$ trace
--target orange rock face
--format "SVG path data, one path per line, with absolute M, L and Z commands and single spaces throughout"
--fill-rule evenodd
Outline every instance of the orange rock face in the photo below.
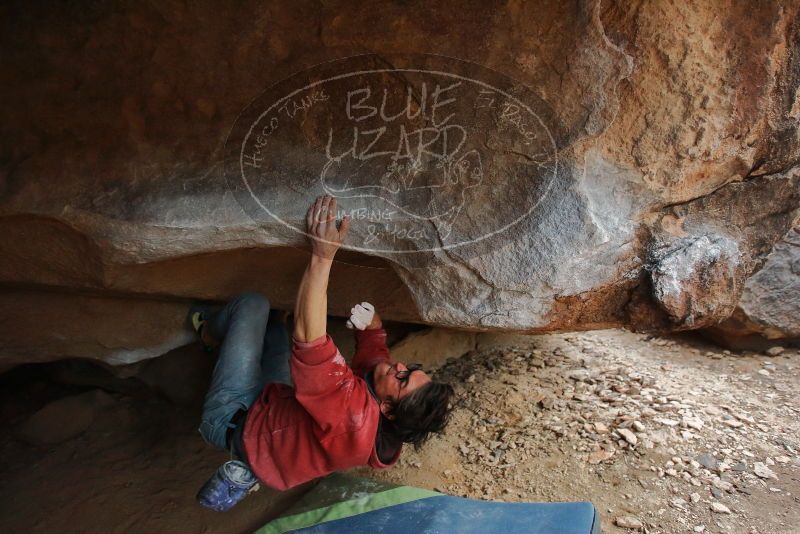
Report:
M 4 52 L 0 147 L 0 281 L 9 290 L 75 292 L 117 297 L 153 297 L 176 304 L 197 298 L 223 299 L 243 289 L 265 291 L 276 307 L 290 308 L 307 251 L 301 223 L 308 203 L 323 191 L 337 195 L 344 212 L 359 214 L 331 281 L 330 313 L 344 316 L 354 302 L 373 301 L 385 318 L 474 330 L 545 331 L 625 326 L 641 330 L 693 329 L 713 325 L 731 315 L 748 280 L 792 224 L 797 212 L 800 151 L 800 2 L 771 3 L 754 8 L 743 2 L 449 2 L 430 4 L 348 2 L 335 6 L 298 2 L 276 6 L 254 1 L 232 5 L 30 6 L 17 1 L 3 4 L 0 43 Z M 165 332 L 156 340 L 140 339 L 141 348 L 170 338 Z

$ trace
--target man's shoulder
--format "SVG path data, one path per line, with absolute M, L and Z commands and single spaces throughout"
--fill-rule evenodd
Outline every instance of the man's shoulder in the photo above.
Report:
M 338 418 L 338 428 L 327 436 L 325 440 L 334 439 L 338 441 L 344 439 L 353 450 L 373 447 L 380 420 L 380 411 L 377 401 L 371 393 L 366 382 L 361 377 L 354 377 L 349 386 L 344 386 L 352 388 L 347 398 L 347 402 L 333 408 Z

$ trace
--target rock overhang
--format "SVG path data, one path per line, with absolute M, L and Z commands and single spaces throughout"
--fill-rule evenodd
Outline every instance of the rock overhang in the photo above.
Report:
M 442 247 L 409 255 L 385 248 L 343 255 L 331 300 L 333 313 L 342 314 L 367 291 L 389 318 L 477 330 L 542 331 L 622 326 L 643 330 L 689 328 L 723 319 L 730 305 L 720 306 L 703 321 L 689 322 L 661 299 L 648 251 L 680 234 L 732 240 L 744 260 L 711 298 L 731 303 L 776 241 L 787 232 L 796 208 L 797 120 L 797 6 L 765 9 L 748 28 L 736 8 L 718 20 L 716 9 L 670 6 L 664 14 L 653 8 L 589 2 L 569 6 L 550 4 L 498 8 L 490 18 L 481 4 L 461 6 L 458 17 L 444 4 L 422 15 L 395 5 L 377 14 L 354 3 L 336 11 L 284 7 L 272 14 L 275 28 L 230 33 L 225 29 L 241 20 L 242 12 L 192 10 L 193 19 L 207 21 L 202 47 L 196 29 L 172 8 L 106 7 L 80 16 L 66 8 L 19 17 L 16 31 L 6 33 L 4 49 L 15 50 L 4 118 L 4 180 L 0 205 L 3 284 L 178 299 L 223 298 L 243 288 L 265 290 L 281 306 L 290 307 L 305 238 L 295 230 L 313 190 L 302 184 L 294 198 L 282 197 L 289 224 L 253 216 L 229 180 L 225 143 L 240 113 L 271 88 L 304 75 L 319 82 L 319 63 L 354 56 L 348 40 L 357 27 L 374 69 L 406 76 L 372 84 L 368 100 L 363 84 L 339 88 L 345 107 L 314 107 L 324 100 L 297 100 L 295 115 L 307 117 L 278 149 L 276 172 L 301 174 L 327 143 L 325 121 L 337 116 L 336 156 L 346 155 L 356 122 L 358 155 L 376 139 L 365 113 L 381 112 L 382 89 L 414 87 L 418 107 L 436 105 L 433 94 L 453 74 L 491 85 L 495 93 L 477 91 L 449 125 L 472 125 L 476 146 L 421 172 L 436 171 L 458 189 L 412 193 L 414 165 L 395 166 L 378 185 L 398 202 L 375 206 L 366 218 L 377 224 L 388 208 L 398 211 L 400 186 L 416 197 L 406 219 L 427 216 L 437 241 L 476 229 L 514 214 L 513 199 L 532 205 L 516 174 L 491 173 L 504 167 L 490 158 L 502 150 L 535 165 L 549 162 L 521 152 L 508 133 L 526 139 L 518 104 L 533 104 L 553 138 L 559 165 L 535 209 L 499 235 L 472 248 Z M 300 178 L 320 180 L 340 195 L 353 185 L 341 181 L 357 167 L 337 158 Z M 480 118 L 475 105 L 486 102 L 501 89 L 519 101 Z M 697 304 L 697 285 L 690 282 L 680 298 Z M 444 39 L 437 29 L 455 25 L 463 31 Z M 403 138 L 395 119 L 385 140 Z M 452 221 L 462 194 L 474 196 Z M 726 23 L 742 29 L 735 40 L 723 30 Z M 390 20 L 401 21 L 396 34 L 385 33 Z M 506 185 L 478 195 L 478 185 Z M 261 7 L 252 2 L 241 9 L 256 15 Z M 424 129 L 410 151 L 419 155 Z M 445 128 L 444 115 L 426 117 Z M 446 73 L 426 78 L 411 70 Z M 366 12 L 377 19 L 366 25 Z

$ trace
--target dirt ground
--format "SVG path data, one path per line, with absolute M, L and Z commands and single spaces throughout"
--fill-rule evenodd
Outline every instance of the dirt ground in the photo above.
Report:
M 388 471 L 355 470 L 359 474 L 475 498 L 509 501 L 592 501 L 600 512 L 605 533 L 632 531 L 615 525 L 620 522 L 648 532 L 800 533 L 800 406 L 797 350 L 787 350 L 778 355 L 730 354 L 691 338 L 653 338 L 620 330 L 541 336 L 481 336 L 478 349 L 438 370 L 437 377 L 454 383 L 458 396 L 452 421 L 444 436 L 432 439 L 421 451 L 407 450 L 398 466 Z M 173 376 L 185 372 L 186 380 L 162 385 L 160 395 L 113 377 L 57 384 L 34 369 L 3 377 L 0 394 L 0 532 L 249 532 L 283 509 L 307 487 L 280 494 L 262 488 L 226 515 L 207 512 L 194 503 L 194 492 L 227 456 L 206 446 L 196 432 L 200 406 L 198 396 L 213 358 L 191 347 L 174 355 Z M 62 442 L 37 445 L 33 413 L 52 400 L 75 396 L 69 422 Z M 88 395 L 87 414 L 73 407 Z M 200 363 L 193 374 L 187 371 L 187 361 Z M 167 366 L 158 369 L 158 377 L 168 377 Z M 94 391 L 99 383 L 107 393 Z
M 735 355 L 690 338 L 652 338 L 616 329 L 589 333 L 507 338 L 505 347 L 481 349 L 443 367 L 436 376 L 455 385 L 460 399 L 445 437 L 432 439 L 422 451 L 406 453 L 397 469 L 377 475 L 394 482 L 425 487 L 465 497 L 509 501 L 592 501 L 601 513 L 604 532 L 626 532 L 616 523 L 626 524 L 650 533 L 717 532 L 778 534 L 800 532 L 800 407 L 797 351 L 786 351 L 774 357 L 759 354 Z

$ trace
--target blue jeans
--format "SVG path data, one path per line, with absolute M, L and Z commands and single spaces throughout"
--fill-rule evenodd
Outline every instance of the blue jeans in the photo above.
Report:
M 207 322 L 204 328 L 215 339 L 221 342 L 218 359 L 214 369 L 210 386 L 205 398 L 199 430 L 206 442 L 226 450 L 226 432 L 233 427 L 230 420 L 241 408 L 247 411 L 267 384 L 277 382 L 291 385 L 289 362 L 290 351 L 288 333 L 284 324 L 277 320 L 270 320 L 270 302 L 260 293 L 243 293 L 230 300 L 219 312 L 203 306 L 192 308 L 203 312 Z

